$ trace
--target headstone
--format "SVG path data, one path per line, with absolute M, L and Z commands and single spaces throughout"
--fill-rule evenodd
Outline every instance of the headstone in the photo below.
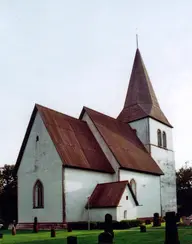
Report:
M 144 225 L 140 225 L 140 232 L 146 232 L 146 226 Z
M 38 233 L 38 221 L 37 217 L 34 218 L 33 231 L 34 233 Z
M 98 237 L 98 244 L 112 244 L 113 242 L 113 237 L 111 233 L 107 232 L 105 232 L 101 233 Z
M 114 239 L 113 225 L 112 218 L 112 216 L 110 214 L 106 214 L 105 217 L 105 223 L 104 232 L 112 233 L 111 234 Z
M 67 239 L 67 244 L 77 244 L 77 237 L 73 236 L 68 236 Z
M 16 229 L 14 225 L 12 227 L 12 235 L 16 235 Z
M 72 227 L 69 223 L 67 226 L 67 230 L 68 232 L 72 232 Z
M 51 228 L 51 237 L 55 237 L 56 235 L 55 229 L 53 225 Z
M 176 223 L 176 219 L 175 212 L 167 212 L 166 215 L 166 225 L 165 240 L 165 244 L 180 244 L 178 233 L 178 231 Z
M 154 213 L 153 222 L 153 227 L 157 227 L 161 226 L 161 222 L 159 217 L 159 213 Z

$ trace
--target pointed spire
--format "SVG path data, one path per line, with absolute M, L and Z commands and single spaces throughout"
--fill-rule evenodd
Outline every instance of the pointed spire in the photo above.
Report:
M 117 118 L 127 123 L 136 120 L 146 117 L 151 117 L 171 127 L 171 125 L 161 110 L 156 96 L 149 77 L 141 55 L 139 49 L 137 48 L 134 61 L 131 75 L 128 89 L 123 110 Z

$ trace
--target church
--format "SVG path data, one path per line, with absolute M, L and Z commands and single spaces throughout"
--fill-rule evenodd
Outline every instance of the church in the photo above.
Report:
M 37 104 L 34 107 L 15 166 L 18 179 L 18 228 L 24 229 L 31 228 L 35 217 L 37 216 L 40 228 L 45 228 L 53 224 L 59 228 L 70 223 L 85 221 L 104 221 L 105 214 L 110 213 L 114 220 L 144 219 L 151 218 L 156 211 L 163 217 L 167 211 L 177 211 L 175 164 L 172 135 L 172 126 L 162 111 L 159 104 L 145 66 L 139 49 L 137 47 L 124 105 L 117 118 L 113 118 L 87 107 L 83 107 L 78 119 Z

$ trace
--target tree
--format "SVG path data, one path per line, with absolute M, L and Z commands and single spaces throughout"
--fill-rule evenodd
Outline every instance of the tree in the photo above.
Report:
M 188 215 L 192 214 L 192 207 L 191 209 L 192 201 L 192 167 L 189 167 L 186 162 L 186 165 L 178 170 L 176 174 L 177 184 L 177 196 L 178 210 L 181 215 Z
M 14 173 L 14 165 L 4 165 L 4 166 L 0 173 L 0 201 L 1 217 L 6 224 L 8 224 L 14 220 L 18 219 L 17 218 L 17 178 L 15 174 Z

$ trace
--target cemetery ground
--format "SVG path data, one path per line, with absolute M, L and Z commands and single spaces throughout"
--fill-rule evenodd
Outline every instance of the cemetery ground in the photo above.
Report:
M 67 244 L 67 236 L 77 236 L 78 240 L 78 244 L 97 244 L 98 236 L 103 230 L 97 230 L 85 231 L 87 230 L 69 232 L 62 230 L 58 230 L 60 231 L 56 231 L 56 237 L 51 239 L 50 235 L 50 231 L 39 231 L 39 233 L 33 233 L 30 231 L 17 231 L 17 234 L 14 236 L 11 235 L 11 231 L 3 231 L 3 239 L 0 239 L 0 244 L 41 244 L 47 243 L 48 244 Z M 163 244 L 165 239 L 165 231 L 164 227 L 154 228 L 148 227 L 146 233 L 140 233 L 139 228 L 134 228 L 126 230 L 118 230 L 114 231 L 115 233 L 114 244 L 135 244 L 139 243 L 146 244 Z M 181 227 L 178 229 L 179 233 L 180 244 L 192 244 L 192 227 Z

